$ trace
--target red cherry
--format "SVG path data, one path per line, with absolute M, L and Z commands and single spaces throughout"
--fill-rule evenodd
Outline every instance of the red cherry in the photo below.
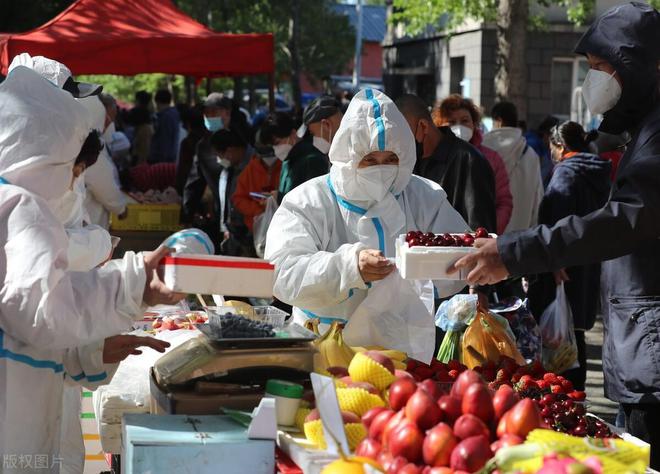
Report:
M 580 437 L 584 437 L 587 435 L 587 431 L 586 426 L 581 425 L 577 425 L 572 431 L 572 435 Z
M 475 233 L 475 237 L 478 238 L 488 238 L 489 236 L 488 232 L 485 228 L 481 227 L 478 227 Z

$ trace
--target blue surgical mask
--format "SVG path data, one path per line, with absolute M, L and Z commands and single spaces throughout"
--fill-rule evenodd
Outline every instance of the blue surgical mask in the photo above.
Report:
M 210 117 L 204 116 L 204 123 L 206 128 L 211 132 L 216 132 L 220 130 L 224 129 L 224 123 L 222 117 Z

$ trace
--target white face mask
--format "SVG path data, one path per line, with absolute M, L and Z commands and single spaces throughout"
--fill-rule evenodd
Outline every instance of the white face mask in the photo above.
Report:
M 261 158 L 265 164 L 269 167 L 273 166 L 273 165 L 278 158 L 277 156 L 271 156 L 269 157 L 263 157 Z
M 330 149 L 331 145 L 328 141 L 321 137 L 314 136 L 313 139 L 313 146 L 319 150 L 322 153 L 326 155 L 328 154 Z
M 582 86 L 582 93 L 586 104 L 592 115 L 600 115 L 610 110 L 616 105 L 620 98 L 622 93 L 622 89 L 618 82 L 614 77 L 615 73 L 609 74 L 605 72 L 592 69 L 589 69 Z
M 357 184 L 361 189 L 371 200 L 380 201 L 390 192 L 398 174 L 398 165 L 376 165 L 357 169 Z
M 455 135 L 459 138 L 469 143 L 473 135 L 473 129 L 469 127 L 462 125 L 454 125 L 450 127 L 450 128 Z
M 284 161 L 287 157 L 289 153 L 293 146 L 291 144 L 285 143 L 286 144 L 273 145 L 273 149 L 276 157 L 282 161 Z

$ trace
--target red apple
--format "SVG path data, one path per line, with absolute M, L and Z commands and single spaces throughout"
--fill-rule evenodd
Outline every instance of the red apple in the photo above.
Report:
M 380 395 L 380 393 L 376 387 L 371 384 L 367 382 L 352 382 L 346 386 L 348 387 L 346 388 L 361 388 L 372 394 L 379 395 Z
M 500 420 L 503 415 L 514 406 L 519 400 L 517 393 L 508 385 L 501 385 L 495 393 L 493 397 L 493 401 L 494 417 L 495 421 Z
M 530 431 L 542 427 L 542 422 L 539 410 L 535 402 L 531 399 L 527 398 L 523 398 L 510 410 L 504 415 L 503 420 L 506 416 L 506 433 L 516 435 L 523 439 L 525 439 Z
M 484 380 L 479 373 L 473 370 L 466 370 L 459 375 L 456 380 L 452 388 L 451 395 L 457 398 L 462 399 L 465 392 L 470 385 L 477 383 L 485 384 Z
M 498 438 L 500 438 L 507 434 L 509 427 L 509 417 L 511 410 L 510 410 L 504 414 L 500 419 L 497 425 L 496 434 Z
M 462 440 L 474 436 L 483 435 L 489 438 L 491 434 L 488 427 L 481 419 L 474 415 L 470 414 L 465 414 L 457 419 L 453 427 L 455 435 Z
M 408 423 L 401 426 L 390 434 L 388 447 L 394 457 L 402 456 L 410 462 L 415 463 L 422 459 L 422 448 L 424 437 L 422 433 L 418 427 L 412 423 Z
M 491 444 L 491 449 L 494 453 L 503 448 L 523 444 L 524 440 L 516 435 L 504 434 L 500 439 L 495 442 Z
M 381 452 L 382 446 L 380 442 L 376 440 L 369 438 L 364 438 L 358 445 L 355 450 L 355 455 L 365 457 L 370 459 L 377 460 L 379 453 Z
M 407 403 L 405 408 L 406 418 L 414 423 L 422 430 L 427 430 L 434 426 L 441 421 L 442 413 L 434 399 L 424 390 L 420 388 L 411 396 Z
M 353 382 L 350 376 L 344 376 L 338 379 L 338 380 L 347 386 Z
M 431 379 L 427 379 L 419 383 L 419 388 L 420 388 L 428 392 L 436 402 L 442 394 L 441 390 L 436 381 Z
M 455 471 L 461 470 L 471 473 L 479 471 L 493 455 L 488 438 L 484 436 L 474 436 L 461 441 L 453 451 L 451 457 L 451 468 Z
M 406 378 L 402 378 L 394 381 L 389 388 L 389 402 L 390 406 L 393 410 L 397 411 L 404 407 L 410 398 L 417 390 L 417 385 L 413 379 Z
M 434 467 L 426 466 L 426 467 L 422 472 L 422 474 L 454 474 L 454 472 L 451 468 L 447 467 Z
M 334 377 L 341 378 L 349 375 L 347 368 L 339 366 L 334 366 L 326 368 L 327 372 L 331 374 Z
M 376 415 L 371 422 L 368 429 L 368 433 L 370 438 L 374 439 L 381 441 L 381 437 L 384 428 L 388 422 L 395 414 L 392 410 L 384 410 Z
M 394 460 L 393 456 L 387 451 L 381 451 L 377 458 L 377 462 L 383 469 L 386 473 L 388 471 L 389 467 Z
M 353 423 L 361 423 L 360 418 L 355 414 L 351 412 L 345 411 L 341 411 L 342 419 L 344 424 Z M 305 419 L 305 423 L 308 422 L 318 420 L 320 419 L 320 414 L 318 409 L 313 409 L 307 416 Z
M 409 372 L 404 370 L 399 369 L 395 369 L 395 377 L 398 379 L 405 378 L 409 378 L 413 380 L 415 380 L 414 379 L 413 375 Z
M 492 397 L 487 386 L 486 386 L 481 383 L 474 383 L 465 390 L 462 402 L 462 414 L 473 414 L 477 416 L 487 423 L 493 419 L 494 412 L 493 407 Z
M 412 463 L 408 463 L 399 470 L 397 474 L 421 474 L 422 472 L 422 467 L 416 465 Z
M 376 416 L 387 409 L 383 407 L 374 407 L 366 412 L 361 418 L 362 422 L 368 431 Z
M 440 423 L 427 432 L 422 448 L 424 461 L 427 465 L 434 466 L 449 466 L 451 453 L 458 443 L 450 426 L 444 423 Z
M 450 395 L 446 395 L 441 397 L 438 401 L 438 405 L 444 415 L 444 418 L 446 422 L 453 426 L 454 422 L 462 415 L 461 400 L 457 398 Z
M 394 375 L 395 373 L 395 367 L 393 362 L 391 359 L 380 352 L 376 351 L 367 351 L 363 353 L 363 354 L 381 365 Z
M 404 422 L 406 422 L 405 414 L 405 410 L 403 409 L 391 416 L 389 419 L 384 425 L 381 432 L 381 442 L 385 449 L 388 447 L 389 439 L 391 432 L 394 430 Z M 374 420 L 375 425 L 377 420 Z
M 408 461 L 404 457 L 398 456 L 400 457 L 393 457 L 392 461 L 390 462 L 388 467 L 385 474 L 398 474 L 404 466 L 408 464 Z

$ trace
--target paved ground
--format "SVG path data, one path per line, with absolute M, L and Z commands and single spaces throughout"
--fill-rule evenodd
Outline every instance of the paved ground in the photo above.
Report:
M 599 320 L 591 331 L 586 333 L 587 350 L 588 360 L 588 368 L 586 388 L 588 401 L 590 406 L 589 411 L 599 416 L 610 423 L 614 423 L 618 409 L 618 405 L 604 397 L 603 390 L 602 356 L 603 334 L 602 322 Z

